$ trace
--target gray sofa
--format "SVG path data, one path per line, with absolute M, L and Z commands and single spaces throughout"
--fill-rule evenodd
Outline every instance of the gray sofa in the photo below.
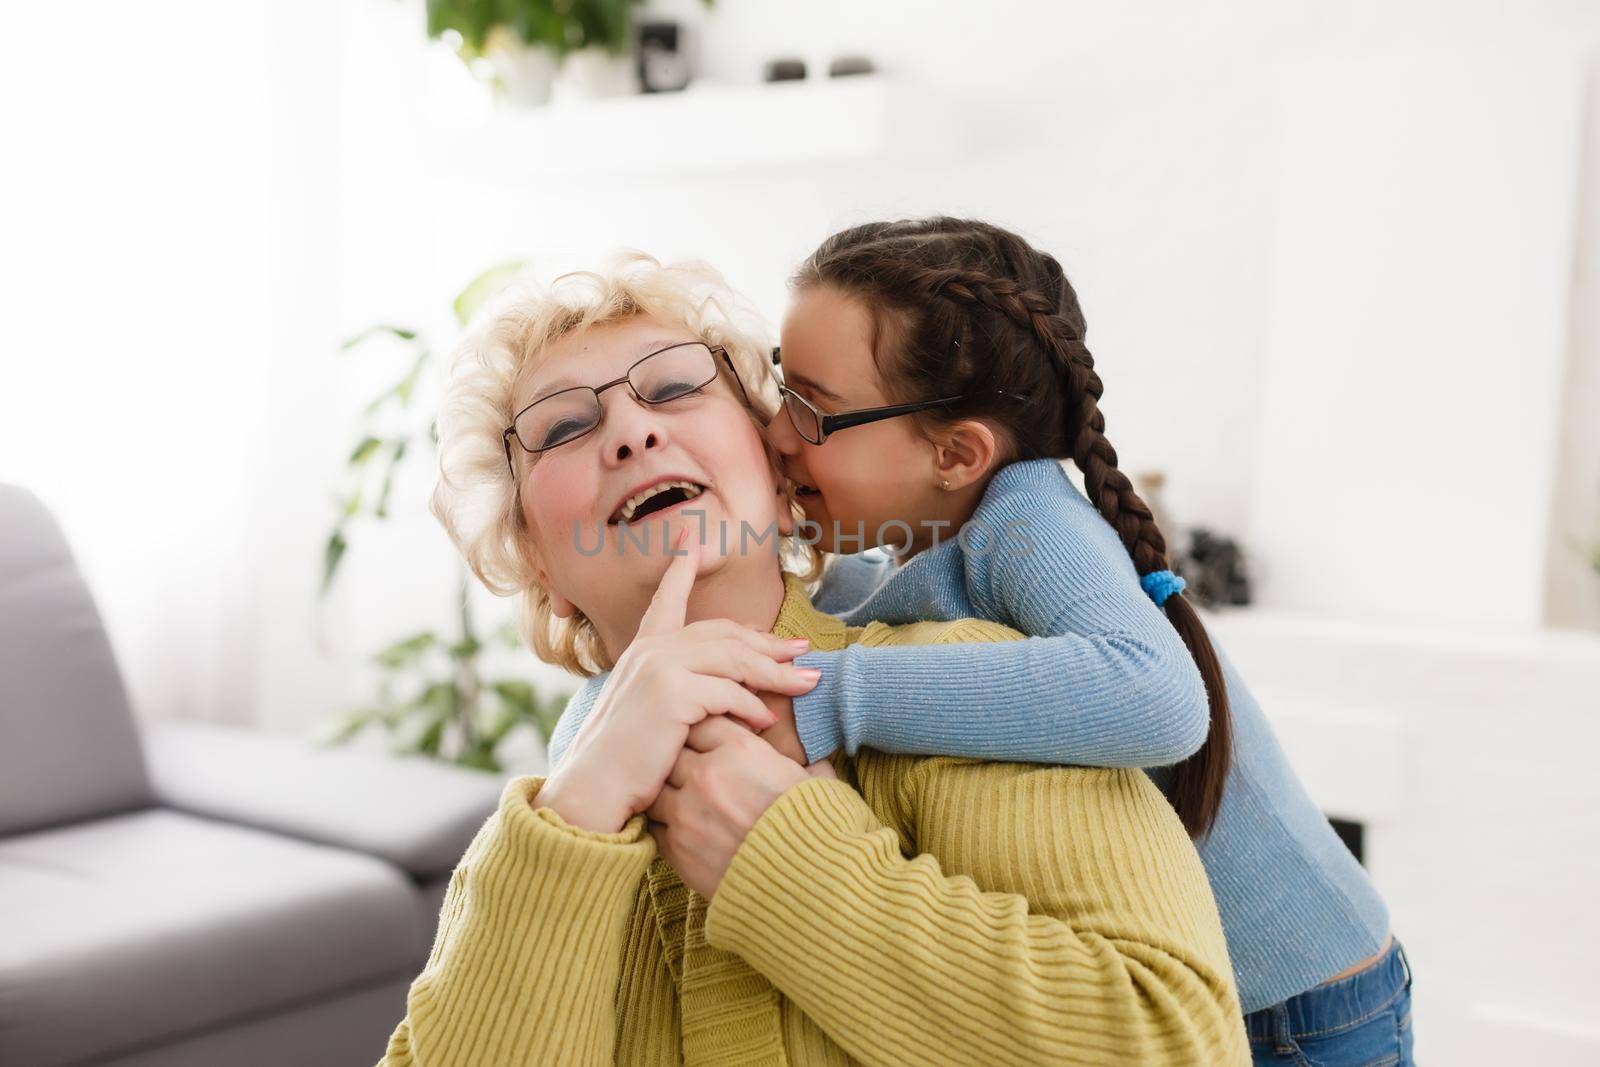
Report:
M 427 958 L 449 874 L 501 794 L 502 777 L 354 749 L 329 749 L 253 731 L 192 724 L 137 725 L 95 605 L 55 520 L 31 492 L 0 483 L 0 1065 L 26 1067 L 98 1062 L 149 1067 L 374 1064 L 405 1009 L 406 990 Z

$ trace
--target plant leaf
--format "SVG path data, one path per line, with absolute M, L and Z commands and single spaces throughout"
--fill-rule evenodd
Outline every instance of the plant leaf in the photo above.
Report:
M 436 634 L 431 631 L 422 631 L 392 644 L 374 653 L 373 658 L 379 665 L 393 669 L 401 667 L 416 660 L 428 650 L 438 645 L 439 640 Z M 426 699 L 426 689 L 425 695 L 418 700 Z
M 493 682 L 492 688 L 507 704 L 516 708 L 520 716 L 531 717 L 536 713 L 534 690 L 528 682 L 515 680 Z
M 480 740 L 492 747 L 500 742 L 507 734 L 524 720 L 523 716 L 513 704 L 501 703 L 482 732 Z
M 381 485 L 380 493 L 375 512 L 376 516 L 380 518 L 388 518 L 388 505 L 396 469 L 405 455 L 408 443 L 403 439 L 399 439 L 394 442 L 393 451 Z
M 324 571 L 321 591 L 324 595 L 330 586 L 340 562 L 344 555 L 348 545 L 341 529 L 336 528 L 332 533 L 325 548 L 324 557 Z
M 409 405 L 415 385 L 423 368 L 431 355 L 425 348 L 418 355 L 406 377 L 395 387 L 395 392 L 400 400 L 403 408 Z
M 387 324 L 378 324 L 366 328 L 346 340 L 341 344 L 339 349 L 341 353 L 349 351 L 375 336 L 384 335 L 393 336 L 405 341 L 414 340 L 417 336 L 417 332 L 411 329 Z
M 457 764 L 465 767 L 487 771 L 498 772 L 502 770 L 502 766 L 493 753 L 491 745 L 483 741 L 478 741 L 464 749 L 456 759 Z
M 374 453 L 383 442 L 380 438 L 368 435 L 360 442 L 351 453 L 347 461 L 348 465 L 357 466 L 363 465 Z
M 371 724 L 380 714 L 379 710 L 371 707 L 357 709 L 346 713 L 331 724 L 324 727 L 317 737 L 317 744 L 326 747 L 344 744 Z
M 449 715 L 459 703 L 459 693 L 453 681 L 438 681 L 428 684 L 415 702 L 417 707 L 431 708 L 435 714 Z
M 525 261 L 518 260 L 502 263 L 491 267 L 480 273 L 463 288 L 453 301 L 453 307 L 458 324 L 465 326 L 479 307 L 488 299 L 498 293 L 525 268 Z
M 415 742 L 414 747 L 416 751 L 432 756 L 438 756 L 446 720 L 442 717 L 438 717 L 429 722 Z
M 368 404 L 364 410 L 365 415 L 373 415 L 387 402 L 392 399 L 398 399 L 402 408 L 408 407 L 421 371 L 430 357 L 430 352 L 424 348 L 417 355 L 407 373 Z

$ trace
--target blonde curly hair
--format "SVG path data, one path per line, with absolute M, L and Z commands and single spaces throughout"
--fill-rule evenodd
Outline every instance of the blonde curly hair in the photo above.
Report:
M 712 267 L 699 263 L 664 265 L 648 254 L 623 253 L 600 271 L 576 271 L 559 276 L 548 287 L 514 286 L 489 303 L 474 320 L 453 354 L 437 420 L 439 476 L 428 504 L 473 573 L 495 595 L 515 598 L 515 626 L 524 643 L 541 659 L 587 677 L 612 665 L 592 623 L 579 612 L 567 619 L 554 615 L 547 590 L 537 580 L 536 550 L 522 514 L 516 484 L 507 465 L 502 432 L 513 419 L 513 390 L 522 373 L 557 339 L 582 330 L 645 315 L 682 327 L 709 344 L 725 348 L 739 375 L 751 416 L 760 429 L 776 413 L 779 403 L 764 327 Z M 781 546 L 781 566 L 813 582 L 821 570 L 816 549 L 789 537 Z M 789 504 L 797 519 L 803 516 L 791 492 Z

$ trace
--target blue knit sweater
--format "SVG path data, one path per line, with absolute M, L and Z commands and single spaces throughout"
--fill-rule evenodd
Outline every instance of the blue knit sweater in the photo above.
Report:
M 815 603 L 852 624 L 980 617 L 1037 636 L 999 645 L 863 648 L 804 655 L 796 662 L 823 669 L 818 687 L 795 701 L 796 726 L 810 759 L 860 748 L 1041 763 L 1162 768 L 1193 754 L 1206 737 L 1208 714 L 1203 682 L 1179 636 L 1141 589 L 1130 558 L 1112 529 L 1051 459 L 1012 464 L 994 477 L 962 539 L 952 538 L 898 566 L 871 553 L 835 560 Z M 1244 682 L 1219 647 L 1233 718 L 1233 763 L 1217 822 L 1198 847 L 1217 900 L 1245 1012 L 1256 1011 L 1304 991 L 1381 949 L 1388 927 L 1387 909 L 1362 870 L 1305 793 Z M 606 676 L 593 677 L 571 700 L 550 744 L 551 763 L 557 762 L 589 711 Z

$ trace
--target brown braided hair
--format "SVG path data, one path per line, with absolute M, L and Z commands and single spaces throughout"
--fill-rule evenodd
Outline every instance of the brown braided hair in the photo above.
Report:
M 874 361 L 885 392 L 894 403 L 954 395 L 966 398 L 936 411 L 914 415 L 927 430 L 966 419 L 982 419 L 998 432 L 1006 459 L 1071 458 L 1083 474 L 1087 496 L 1116 531 L 1141 576 L 1169 568 L 1166 543 L 1149 509 L 1120 468 L 1098 404 L 1104 388 L 1084 339 L 1087 326 L 1077 296 L 1057 261 L 1009 231 L 979 221 L 937 217 L 860 225 L 832 235 L 801 265 L 790 282 L 795 289 L 826 285 L 863 301 L 872 316 Z M 1208 698 L 1211 728 L 1201 749 L 1175 767 L 1169 795 L 1190 836 L 1202 837 L 1215 821 L 1231 760 L 1231 721 L 1223 674 L 1211 642 L 1192 604 L 1179 593 L 1165 600 L 1164 611 L 1200 668 Z

